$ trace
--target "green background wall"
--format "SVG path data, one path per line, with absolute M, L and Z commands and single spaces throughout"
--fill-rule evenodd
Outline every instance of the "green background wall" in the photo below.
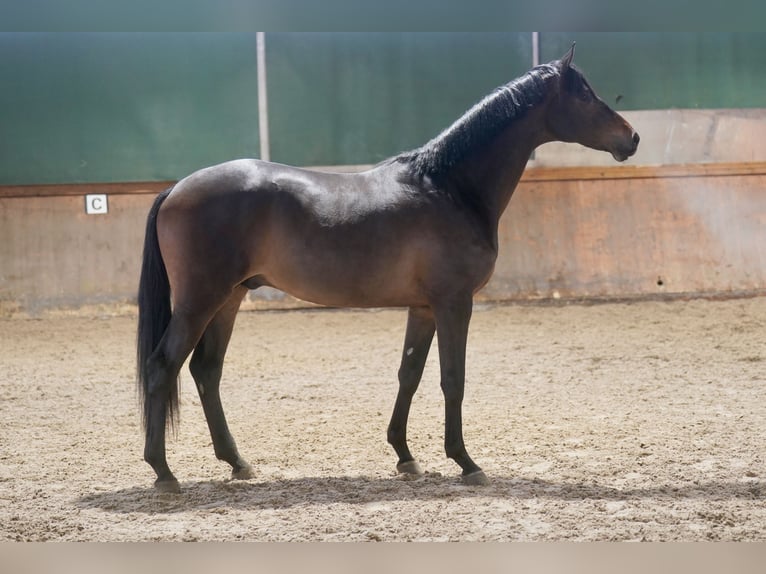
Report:
M 531 34 L 501 34 L 391 33 L 353 34 L 266 34 L 272 159 L 305 165 L 374 163 L 404 150 L 419 146 L 438 133 L 487 92 L 527 71 L 532 61 Z
M 559 57 L 570 47 L 573 40 L 577 41 L 575 62 L 583 69 L 596 90 L 610 105 L 614 105 L 618 94 L 623 96 L 615 107 L 624 110 L 681 108 L 743 108 L 766 107 L 766 34 L 761 33 L 545 33 L 541 35 L 541 59 L 545 61 Z
M 259 156 L 256 53 L 255 33 L 113 34 L 1 34 L 0 44 L 0 184 L 9 185 L 178 179 L 197 168 L 229 159 Z M 531 33 L 435 33 L 313 34 L 270 33 L 266 34 L 271 160 L 298 165 L 369 164 L 429 140 L 489 90 L 527 71 L 532 61 Z M 766 34 L 712 33 L 540 33 L 541 62 L 560 57 L 576 39 L 576 61 L 602 96 L 618 110 L 681 108 L 766 108 Z
M 136 34 L 0 34 L 0 184 L 66 183 L 161 180 L 177 178 L 194 169 L 237 156 L 259 154 L 255 34 Z

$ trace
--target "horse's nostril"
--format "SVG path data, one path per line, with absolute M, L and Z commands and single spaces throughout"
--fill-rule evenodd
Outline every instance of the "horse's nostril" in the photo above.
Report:
M 634 132 L 633 137 L 633 142 L 635 146 L 638 146 L 640 139 L 640 137 L 638 133 L 636 132 Z

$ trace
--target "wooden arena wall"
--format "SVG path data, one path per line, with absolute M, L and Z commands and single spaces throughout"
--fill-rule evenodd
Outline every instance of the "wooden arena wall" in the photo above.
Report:
M 500 232 L 502 250 L 493 279 L 482 294 L 490 300 L 579 298 L 600 299 L 679 295 L 729 296 L 766 293 L 766 173 L 766 162 L 594 168 L 538 168 L 530 170 L 516 192 Z
M 766 113 L 762 110 L 626 112 L 625 114 L 643 136 L 638 156 L 618 165 L 608 155 L 571 145 L 549 144 L 538 149 L 512 199 L 500 229 L 500 253 L 494 277 L 478 298 L 495 301 L 570 298 L 623 298 L 688 295 L 730 296 L 766 293 L 766 144 L 761 136 L 766 130 Z M 173 182 L 0 186 L 0 313 L 36 313 L 46 310 L 135 302 L 146 214 L 155 194 Z M 253 293 L 246 304 L 251 307 L 289 307 L 301 304 L 277 291 L 261 290 Z M 107 194 L 108 214 L 85 214 L 85 194 Z

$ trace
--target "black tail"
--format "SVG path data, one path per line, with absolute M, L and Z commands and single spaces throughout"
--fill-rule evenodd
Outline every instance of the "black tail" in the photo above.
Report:
M 157 196 L 148 214 L 138 295 L 137 360 L 137 385 L 143 416 L 143 421 L 145 428 L 148 420 L 148 404 L 147 397 L 148 391 L 147 362 L 159 343 L 171 319 L 170 287 L 165 266 L 160 252 L 156 225 L 158 212 L 162 204 L 173 189 L 169 188 Z M 167 401 L 168 422 L 172 427 L 178 414 L 178 387 L 177 382 L 172 388 Z

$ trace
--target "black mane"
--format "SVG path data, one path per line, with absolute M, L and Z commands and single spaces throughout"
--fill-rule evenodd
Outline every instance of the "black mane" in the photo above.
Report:
M 394 160 L 403 163 L 409 163 L 417 176 L 437 176 L 445 173 L 462 159 L 473 149 L 491 140 L 512 122 L 524 115 L 529 108 L 539 103 L 545 98 L 547 82 L 550 78 L 559 74 L 558 69 L 549 64 L 545 64 L 534 68 L 522 76 L 500 87 L 472 107 L 460 118 L 440 134 L 421 147 L 399 155 Z

